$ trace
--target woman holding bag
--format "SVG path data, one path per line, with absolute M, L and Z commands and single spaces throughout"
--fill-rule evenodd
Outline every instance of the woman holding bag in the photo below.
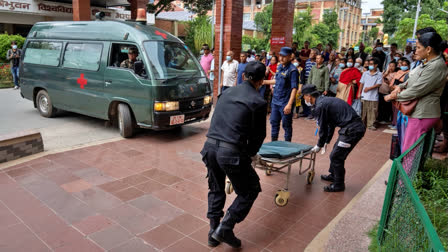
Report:
M 446 48 L 446 44 L 442 44 L 442 39 L 438 33 L 430 32 L 421 35 L 417 42 L 417 46 L 416 53 L 425 63 L 417 67 L 410 73 L 409 78 L 406 82 L 395 87 L 391 94 L 385 97 L 385 101 L 397 101 L 401 103 L 400 110 L 403 114 L 408 115 L 408 123 L 402 147 L 402 152 L 408 150 L 418 139 L 422 134 L 433 128 L 440 118 L 441 113 L 440 106 L 440 98 L 444 87 L 448 72 L 443 58 L 441 54 Z M 407 103 L 407 106 L 401 106 Z

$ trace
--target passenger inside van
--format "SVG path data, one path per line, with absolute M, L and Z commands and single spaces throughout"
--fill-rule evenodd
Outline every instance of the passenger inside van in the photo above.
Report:
M 126 68 L 134 70 L 134 64 L 137 60 L 138 52 L 137 48 L 133 47 L 129 49 L 128 54 L 128 59 L 124 60 L 120 65 L 121 68 Z

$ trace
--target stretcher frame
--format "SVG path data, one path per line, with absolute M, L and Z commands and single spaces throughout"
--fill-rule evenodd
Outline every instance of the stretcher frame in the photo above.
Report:
M 307 172 L 308 172 L 306 179 L 307 184 L 311 184 L 314 178 L 315 174 L 315 167 L 316 153 L 310 150 L 306 151 L 302 151 L 298 154 L 291 157 L 283 158 L 269 158 L 258 155 L 256 157 L 253 161 L 252 164 L 254 168 L 265 170 L 265 174 L 268 176 L 272 175 L 273 172 L 277 173 L 286 174 L 286 183 L 284 189 L 278 190 L 275 196 L 274 200 L 276 205 L 282 207 L 286 205 L 290 196 L 289 187 L 290 176 L 291 176 L 292 165 L 299 162 L 299 176 Z M 227 180 L 226 189 L 226 194 L 231 194 L 233 190 L 232 186 L 229 180 Z M 308 160 L 308 166 L 303 170 L 303 160 Z M 287 167 L 287 172 L 282 170 Z

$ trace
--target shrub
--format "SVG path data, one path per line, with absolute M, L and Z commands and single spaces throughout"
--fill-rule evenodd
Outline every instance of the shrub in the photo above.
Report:
M 0 61 L 7 62 L 6 58 L 8 50 L 11 49 L 11 43 L 12 41 L 16 41 L 18 46 L 18 48 L 22 48 L 25 41 L 25 38 L 20 35 L 10 35 L 6 33 L 2 34 L 0 34 Z
M 1 64 L 0 62 L 0 82 L 12 83 L 13 79 L 12 78 L 11 70 L 10 69 L 10 65 L 8 64 Z

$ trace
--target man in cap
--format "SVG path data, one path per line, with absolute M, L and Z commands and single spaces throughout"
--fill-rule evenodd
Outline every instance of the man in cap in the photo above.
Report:
M 321 175 L 321 179 L 332 182 L 329 186 L 324 186 L 324 191 L 329 192 L 345 191 L 345 161 L 349 154 L 365 134 L 366 129 L 362 121 L 353 108 L 344 101 L 338 98 L 320 96 L 320 93 L 314 85 L 304 85 L 302 88 L 302 94 L 307 105 L 314 108 L 313 113 L 317 121 L 319 128 L 319 139 L 317 145 L 311 150 L 317 153 L 321 148 L 325 149 L 321 152 L 325 154 L 326 146 L 331 141 L 336 127 L 340 127 L 339 136 L 330 155 L 330 164 L 329 175 Z
M 124 60 L 120 65 L 121 68 L 128 68 L 134 70 L 134 64 L 137 60 L 138 53 L 138 49 L 134 47 L 130 47 L 128 51 L 128 59 Z
M 265 80 L 264 83 L 270 85 L 275 84 L 271 105 L 271 114 L 270 118 L 271 126 L 271 140 L 277 142 L 280 128 L 280 120 L 285 132 L 285 141 L 291 141 L 292 135 L 292 115 L 293 117 L 292 109 L 294 106 L 296 93 L 298 86 L 299 76 L 297 68 L 291 63 L 292 59 L 291 55 L 292 53 L 292 49 L 288 47 L 282 47 L 279 56 L 279 62 L 280 64 L 274 80 Z
M 208 179 L 209 187 L 207 216 L 210 220 L 210 229 L 208 239 L 208 244 L 213 247 L 218 246 L 220 242 L 224 242 L 235 248 L 241 247 L 241 241 L 235 237 L 233 230 L 235 224 L 244 220 L 248 214 L 261 189 L 258 176 L 251 164 L 251 157 L 256 155 L 263 142 L 266 135 L 266 118 L 267 104 L 257 91 L 263 83 L 266 69 L 263 63 L 254 61 L 248 63 L 244 72 L 245 76 L 245 82 L 221 94 L 216 106 L 207 135 L 207 139 L 201 152 L 202 157 L 208 171 Z M 223 210 L 226 198 L 225 187 L 226 175 L 231 182 L 237 197 L 224 215 Z

